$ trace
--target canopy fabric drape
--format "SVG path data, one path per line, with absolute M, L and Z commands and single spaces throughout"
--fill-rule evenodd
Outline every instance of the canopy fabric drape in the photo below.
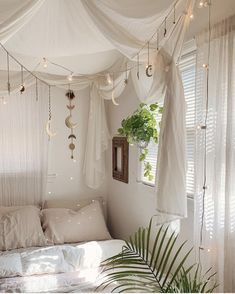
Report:
M 34 26 L 40 24 L 40 13 L 47 10 L 46 22 L 51 23 L 50 11 L 54 11 L 55 19 L 62 9 L 64 17 L 71 25 L 71 18 L 77 19 L 73 7 L 80 8 L 82 17 L 87 19 L 87 28 L 85 23 L 81 23 L 80 39 L 91 34 L 100 36 L 97 44 L 102 43 L 102 50 L 112 48 L 120 51 L 122 57 L 116 62 L 110 66 L 108 70 L 114 73 L 112 77 L 113 82 L 109 85 L 106 78 L 102 77 L 103 70 L 100 75 L 96 72 L 90 74 L 86 77 L 77 75 L 72 84 L 73 88 L 85 87 L 86 85 L 91 87 L 91 97 L 90 110 L 91 120 L 88 125 L 87 140 L 87 155 L 84 162 L 84 170 L 85 180 L 89 187 L 96 188 L 101 185 L 104 178 L 103 174 L 105 169 L 104 153 L 107 148 L 106 140 L 107 136 L 106 119 L 100 119 L 105 113 L 100 99 L 112 99 L 118 97 L 122 92 L 124 88 L 125 71 L 122 66 L 128 61 L 128 74 L 131 73 L 136 92 L 141 101 L 148 103 L 152 101 L 165 101 L 165 106 L 159 144 L 159 163 L 157 171 L 157 210 L 170 215 L 185 217 L 187 213 L 185 183 L 186 174 L 185 165 L 185 106 L 184 96 L 178 69 L 175 65 L 180 54 L 185 32 L 188 26 L 195 0 L 179 0 L 174 3 L 176 20 L 173 25 L 173 5 L 166 5 L 161 7 L 155 1 L 151 1 L 152 5 L 151 9 L 142 5 L 139 9 L 135 8 L 133 13 L 128 13 L 122 4 L 112 0 L 105 0 L 97 1 L 91 0 L 71 1 L 69 5 L 64 5 L 64 0 L 59 0 L 54 9 L 51 1 L 36 0 L 29 3 L 28 11 L 22 3 L 18 5 L 18 10 L 14 6 L 14 12 L 0 24 L 0 41 L 8 40 L 5 44 L 11 48 L 15 48 L 18 41 L 19 53 L 23 54 L 27 51 L 20 38 L 26 34 L 30 34 L 32 41 L 29 45 L 31 52 L 36 52 L 32 46 L 38 42 L 34 37 L 35 33 L 31 31 Z M 144 73 L 144 69 L 148 58 L 148 53 L 146 41 L 153 36 L 149 43 L 150 51 L 150 61 L 154 68 L 154 76 L 148 79 Z M 69 39 L 75 43 L 73 47 L 79 49 L 76 42 L 78 31 L 65 29 L 61 30 L 67 45 Z M 40 77 L 56 85 L 64 79 L 54 75 L 50 76 L 40 73 Z M 43 36 L 44 46 L 56 44 L 63 38 L 55 33 L 55 42 L 51 44 L 49 36 Z M 140 80 L 136 75 L 136 64 L 139 51 L 140 66 L 142 72 Z M 54 48 L 55 55 L 61 56 L 60 48 L 64 48 L 64 43 Z M 168 21 L 167 28 L 162 25 L 165 18 L 171 11 L 171 16 Z M 105 131 L 105 135 L 96 134 L 96 141 L 91 137 L 97 132 Z M 132 0 L 125 2 L 125 6 L 133 7 Z M 48 30 L 53 32 L 53 26 L 49 25 Z M 11 37 L 14 32 L 18 33 L 18 37 Z M 35 24 L 31 19 L 35 14 Z M 52 54 L 52 49 L 48 50 L 49 54 Z M 153 33 L 159 28 L 158 34 Z M 98 151 L 93 152 L 98 145 Z M 23 15 L 28 16 L 22 19 Z M 157 46 L 161 50 L 156 50 Z
M 1 22 L 0 29 L 0 40 L 3 44 L 4 43 L 9 39 L 26 24 L 28 23 L 28 22 L 35 14 L 41 6 L 45 0 L 19 0 L 18 3 L 17 9 L 11 5 L 13 4 L 8 1 L 5 1 L 1 3 L 1 10 L 7 15 L 4 15 L 4 20 L 5 21 Z M 16 2 L 13 5 L 15 6 Z
M 198 130 L 196 144 L 196 165 L 195 218 L 195 242 L 198 248 L 201 246 L 205 250 L 200 250 L 201 254 L 201 262 L 205 271 L 212 266 L 213 270 L 217 272 L 217 280 L 219 284 L 218 292 L 235 292 L 235 180 L 235 71 L 235 16 L 232 17 L 212 27 L 210 48 L 209 71 L 209 90 L 208 113 L 206 136 L 206 169 L 207 187 L 204 202 L 203 199 L 204 166 L 205 138 L 205 130 Z M 197 62 L 196 85 L 196 125 L 204 125 L 206 102 L 206 71 L 202 64 L 207 64 L 208 48 L 208 30 L 197 36 Z M 204 218 L 203 215 L 203 205 L 204 207 Z
M 107 126 L 105 110 L 104 101 L 101 96 L 97 89 L 97 87 L 93 84 L 90 91 L 90 104 L 88 124 L 88 130 L 86 146 L 84 166 L 85 180 L 88 187 L 95 189 L 99 187 L 101 183 L 103 183 L 105 176 L 105 162 L 104 153 L 108 148 L 109 134 Z
M 180 14 L 177 25 L 170 27 L 169 32 L 163 39 L 151 41 L 150 46 L 157 47 L 157 43 L 161 42 L 161 50 L 151 54 L 151 62 L 154 66 L 154 75 L 150 82 L 147 82 L 148 88 L 142 84 L 149 78 L 143 77 L 143 63 L 141 66 L 142 70 L 141 75 L 142 79 L 138 79 L 136 73 L 136 68 L 132 69 L 132 77 L 136 92 L 142 102 L 147 103 L 165 100 L 160 136 L 158 162 L 156 182 L 157 194 L 157 210 L 164 213 L 177 217 L 187 217 L 186 186 L 186 169 L 185 146 L 186 131 L 185 128 L 185 101 L 181 78 L 175 64 L 183 43 L 184 34 L 188 24 L 194 1 L 179 1 L 177 4 L 177 15 Z M 143 32 L 147 32 L 153 28 L 161 24 L 162 18 L 155 15 L 139 21 L 145 29 L 138 34 L 133 28 L 136 22 L 131 23 L 127 26 L 129 19 L 113 9 L 104 1 L 99 2 L 93 1 L 81 0 L 84 6 L 96 25 L 108 40 L 122 53 L 129 58 L 133 58 L 140 46 L 143 46 Z M 141 54 L 140 58 L 146 62 L 147 58 L 147 47 Z M 120 87 L 120 83 L 115 82 L 115 91 Z M 108 95 L 112 96 L 113 88 Z M 187 14 L 181 13 L 187 10 Z
M 8 206 L 13 205 L 42 204 L 43 197 L 45 193 L 47 178 L 47 154 L 48 138 L 45 131 L 45 124 L 48 118 L 48 111 L 47 107 L 48 103 L 48 87 L 41 83 L 38 83 L 38 101 L 36 101 L 35 94 L 35 87 L 28 88 L 23 94 L 15 93 L 1 99 L 0 104 L 0 159 L 0 205 Z

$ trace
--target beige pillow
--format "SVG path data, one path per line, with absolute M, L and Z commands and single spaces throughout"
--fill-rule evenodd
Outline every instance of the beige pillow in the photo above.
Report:
M 9 250 L 11 249 L 33 247 L 46 245 L 46 241 L 42 229 L 40 219 L 40 213 L 39 209 L 33 206 L 26 206 L 22 207 L 0 207 L 0 250 Z
M 111 237 L 106 226 L 105 222 L 100 205 L 98 201 L 94 201 L 93 203 L 82 208 L 78 211 L 76 211 L 64 208 L 56 208 L 44 209 L 42 212 L 43 228 L 45 231 L 45 236 L 49 244 L 50 243 L 58 244 L 69 243 L 75 243 L 84 241 L 101 240 L 111 239 Z
M 103 215 L 104 213 L 105 220 L 107 220 L 107 216 L 106 201 L 101 197 L 89 198 L 91 197 L 85 197 L 87 198 L 75 199 L 53 199 L 45 200 L 43 207 L 44 209 L 53 208 L 65 208 L 77 211 L 86 206 L 90 204 L 95 201 L 99 201 L 100 205 L 102 209 Z

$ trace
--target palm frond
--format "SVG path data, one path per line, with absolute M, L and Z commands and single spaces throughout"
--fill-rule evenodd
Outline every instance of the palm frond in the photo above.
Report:
M 195 271 L 195 264 L 185 269 L 184 265 L 190 254 L 192 249 L 185 251 L 185 242 L 177 246 L 177 236 L 174 231 L 168 238 L 169 227 L 162 226 L 157 229 L 156 236 L 151 243 L 152 227 L 152 220 L 151 218 L 148 228 L 139 228 L 137 232 L 125 242 L 121 252 L 105 260 L 102 264 L 104 268 L 100 277 L 100 283 L 97 289 L 104 289 L 113 284 L 113 291 L 124 292 L 130 291 L 143 292 L 212 292 L 217 285 L 216 283 L 209 287 L 211 280 L 214 275 L 209 275 L 210 269 L 202 278 L 199 274 L 199 270 L 198 265 Z

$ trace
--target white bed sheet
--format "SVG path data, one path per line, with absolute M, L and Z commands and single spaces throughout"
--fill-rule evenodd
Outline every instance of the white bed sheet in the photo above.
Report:
M 120 252 L 125 241 L 119 240 L 108 240 L 106 241 L 94 241 L 81 244 L 73 244 L 54 246 L 50 246 L 39 248 L 20 249 L 7 252 L 0 253 L 0 292 L 88 292 L 93 292 L 97 285 L 96 281 L 100 271 L 100 265 L 102 261 Z

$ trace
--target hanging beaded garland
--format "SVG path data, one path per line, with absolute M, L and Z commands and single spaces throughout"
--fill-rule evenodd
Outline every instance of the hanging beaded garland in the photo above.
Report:
M 72 110 L 73 110 L 75 106 L 72 102 L 75 97 L 74 93 L 73 91 L 69 89 L 66 94 L 66 98 L 67 97 L 69 101 L 69 105 L 67 105 L 67 107 L 69 111 L 69 116 L 66 117 L 65 121 L 65 125 L 69 128 L 71 133 L 70 134 L 68 137 L 68 138 L 70 141 L 69 148 L 71 151 L 71 159 L 75 158 L 73 153 L 75 148 L 74 139 L 75 141 L 76 137 L 73 132 L 74 128 L 76 128 L 78 124 L 71 121 L 72 119 Z

